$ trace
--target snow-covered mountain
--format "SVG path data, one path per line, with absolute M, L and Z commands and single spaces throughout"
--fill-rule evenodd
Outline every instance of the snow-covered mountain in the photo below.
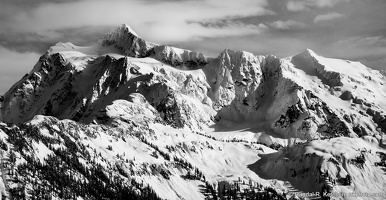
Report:
M 82 47 L 69 43 L 59 43 L 52 47 L 40 58 L 31 71 L 12 87 L 0 100 L 0 138 L 3 158 L 2 177 L 0 187 L 3 195 L 22 198 L 43 197 L 48 194 L 57 198 L 100 199 L 151 198 L 174 199 L 221 199 L 226 197 L 278 199 L 294 196 L 294 191 L 305 192 L 383 192 L 386 188 L 386 135 L 386 78 L 380 71 L 370 69 L 358 62 L 323 57 L 308 49 L 297 55 L 287 58 L 257 55 L 243 51 L 224 50 L 217 58 L 206 57 L 202 53 L 146 42 L 127 25 L 123 25 L 112 32 L 107 34 L 92 46 Z

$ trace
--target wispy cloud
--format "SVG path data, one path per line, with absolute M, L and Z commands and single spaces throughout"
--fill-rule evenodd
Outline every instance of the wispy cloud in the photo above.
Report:
M 283 21 L 279 20 L 277 21 L 275 21 L 271 23 L 270 24 L 271 27 L 282 30 L 287 30 L 291 28 L 300 28 L 305 26 L 305 24 L 304 23 L 292 20 Z
M 287 9 L 290 11 L 296 12 L 299 11 L 306 10 L 308 9 L 305 3 L 304 2 L 296 1 L 289 1 L 287 4 Z
M 377 69 L 386 69 L 386 57 L 385 59 L 386 51 L 386 37 L 379 35 L 380 36 L 362 37 L 356 36 L 341 40 L 337 42 L 333 45 L 334 49 L 340 50 L 335 53 L 339 56 L 345 56 L 351 59 L 355 59 L 360 61 L 369 67 Z M 345 54 L 350 54 L 348 55 L 343 55 Z M 342 55 L 339 55 L 341 53 Z
M 321 15 L 317 15 L 314 19 L 314 23 L 318 23 L 320 22 L 333 20 L 339 18 L 346 16 L 340 13 L 332 12 L 334 13 L 329 13 Z
M 382 56 L 367 56 L 369 57 L 364 57 L 359 59 L 358 61 L 365 65 L 374 69 L 382 70 L 386 70 L 386 58 Z
M 9 89 L 12 84 L 17 82 L 22 76 L 30 71 L 35 63 L 39 60 L 40 55 L 36 53 L 18 53 L 4 48 L 0 46 L 0 72 L 0 94 L 5 93 Z
M 351 0 L 292 0 L 287 3 L 287 9 L 290 11 L 296 12 L 299 11 L 308 10 L 312 8 L 319 8 L 332 7 L 341 2 L 348 2 Z
M 236 23 L 229 23 L 222 27 L 206 27 L 196 23 L 187 23 L 190 22 L 198 22 L 208 20 L 231 19 L 235 17 L 270 15 L 275 14 L 266 8 L 268 4 L 266 0 L 241 0 L 235 1 L 231 0 L 169 1 L 143 1 L 137 0 L 125 1 L 121 0 L 107 1 L 93 0 L 92 2 L 85 0 L 67 3 L 53 4 L 41 4 L 35 8 L 14 14 L 6 19 L 1 19 L 0 26 L 16 32 L 34 32 L 45 37 L 55 37 L 55 30 L 66 28 L 71 28 L 89 26 L 116 26 L 123 23 L 128 23 L 142 36 L 151 40 L 162 41 L 178 41 L 195 38 L 208 37 L 231 36 L 238 35 L 257 34 L 261 31 L 259 26 L 242 26 Z
M 362 37 L 357 36 L 355 37 L 351 37 L 347 39 L 341 40 L 335 43 L 335 45 L 340 46 L 346 46 L 358 48 L 363 48 L 376 47 L 383 48 L 384 50 L 385 56 L 386 54 L 386 37 L 384 36 L 378 35 L 380 36 Z

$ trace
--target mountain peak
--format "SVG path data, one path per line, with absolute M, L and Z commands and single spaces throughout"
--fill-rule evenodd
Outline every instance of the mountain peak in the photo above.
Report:
M 130 33 L 138 37 L 139 37 L 137 33 L 127 24 L 122 24 L 121 26 L 116 29 L 116 31 L 119 31 L 124 33 L 127 32 L 125 33 Z
M 309 57 L 316 57 L 319 55 L 317 54 L 312 50 L 307 48 L 308 49 L 305 49 L 302 53 L 298 54 L 301 55 Z
M 238 51 L 227 48 L 225 49 L 221 52 L 219 56 L 222 57 L 227 57 L 231 56 L 236 57 L 244 57 L 255 58 L 255 57 L 252 53 L 245 51 Z
M 315 68 L 315 61 L 318 60 L 318 56 L 319 57 L 313 50 L 306 48 L 303 52 L 296 55 L 292 57 L 291 58 L 292 61 L 296 66 L 304 71 L 306 71 L 306 73 L 310 73 L 310 71 L 308 70 Z
M 104 46 L 114 46 L 119 50 L 125 55 L 133 57 L 144 57 L 149 55 L 150 51 L 155 45 L 146 41 L 140 37 L 135 33 L 131 27 L 125 24 L 123 24 L 119 27 L 115 30 L 115 31 L 107 33 L 99 42 Z

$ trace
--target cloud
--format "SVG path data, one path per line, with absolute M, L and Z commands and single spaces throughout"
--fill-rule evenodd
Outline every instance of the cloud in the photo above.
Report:
M 344 2 L 348 2 L 351 0 L 292 0 L 287 3 L 287 9 L 290 11 L 296 12 L 300 11 L 309 10 L 312 8 L 319 8 L 332 7 L 339 3 Z
M 344 15 L 339 13 L 335 13 L 335 12 L 333 13 L 329 13 L 321 15 L 317 15 L 314 19 L 314 23 L 318 23 L 320 22 L 333 20 L 339 18 L 346 16 Z
M 382 56 L 378 57 L 374 57 L 370 56 L 369 57 L 365 57 L 358 60 L 360 62 L 368 67 L 370 67 L 374 69 L 382 70 L 386 70 L 386 58 Z
M 339 56 L 354 60 L 358 60 L 363 63 L 369 67 L 376 69 L 386 69 L 386 57 L 385 59 L 386 51 L 386 38 L 383 36 L 379 36 L 361 37 L 358 36 L 354 37 L 349 37 L 351 38 L 341 40 L 332 45 L 333 49 L 337 49 L 333 53 Z
M 12 15 L 0 19 L 0 27 L 6 29 L 10 32 L 35 33 L 45 38 L 59 38 L 63 35 L 58 34 L 57 30 L 62 29 L 74 29 L 78 27 L 95 26 L 117 26 L 123 23 L 127 23 L 142 36 L 146 39 L 163 42 L 168 41 L 172 42 L 190 39 L 198 39 L 202 37 L 223 37 L 227 36 L 257 34 L 261 32 L 261 27 L 258 25 L 245 25 L 241 23 L 236 23 L 229 20 L 229 23 L 223 26 L 203 26 L 198 23 L 191 23 L 212 20 L 217 20 L 251 16 L 271 15 L 275 13 L 267 9 L 268 4 L 266 0 L 196 0 L 174 1 L 154 1 L 132 0 L 128 1 L 118 0 L 111 1 L 91 0 L 83 0 L 66 3 L 46 3 L 21 12 L 13 12 Z
M 379 36 L 361 37 L 357 36 L 355 37 L 351 37 L 347 39 L 341 40 L 335 43 L 336 46 L 348 46 L 351 48 L 369 48 L 376 47 L 381 48 L 386 50 L 386 38 L 383 36 Z
M 282 30 L 287 30 L 293 27 L 294 28 L 300 28 L 305 26 L 305 24 L 297 21 L 289 20 L 285 21 L 277 20 L 279 21 L 275 21 L 271 23 L 270 24 L 271 27 Z
M 265 26 L 263 24 L 259 25 L 247 25 L 240 23 L 229 23 L 225 25 L 221 26 L 203 26 L 198 23 L 193 23 L 187 24 L 183 23 L 177 24 L 172 24 L 158 23 L 160 24 L 155 24 L 150 27 L 143 27 L 143 29 L 148 30 L 153 33 L 156 33 L 156 35 L 150 35 L 142 33 L 145 38 L 151 40 L 169 42 L 182 42 L 188 40 L 200 40 L 203 38 L 226 37 L 232 36 L 236 36 L 255 35 L 260 33 L 265 30 Z M 167 26 L 167 28 L 164 27 Z
M 1 70 L 0 77 L 0 94 L 4 94 L 8 90 L 9 90 L 12 85 L 22 78 L 25 74 L 30 72 L 34 65 L 39 59 L 40 55 L 35 53 L 20 53 L 6 49 L 0 45 L 0 72 Z
M 75 44 L 83 46 L 93 44 L 105 33 L 111 30 L 114 26 L 87 26 L 85 27 L 65 28 L 54 30 L 50 30 L 43 34 L 32 32 L 16 32 L 8 30 L 6 31 L 0 31 L 0 45 L 10 50 L 20 52 L 37 52 L 42 53 L 46 50 L 51 46 L 59 42 L 71 42 Z
M 296 1 L 289 1 L 287 4 L 287 8 L 289 11 L 293 11 L 294 12 L 306 10 L 308 9 L 305 3 L 304 2 Z

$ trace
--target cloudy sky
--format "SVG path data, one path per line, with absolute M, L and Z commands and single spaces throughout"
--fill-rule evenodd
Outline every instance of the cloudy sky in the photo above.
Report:
M 359 60 L 372 68 L 381 69 L 386 69 L 386 0 L 380 0 L 108 0 L 0 0 L 0 94 L 6 92 L 14 82 L 30 71 L 40 56 L 51 46 L 58 42 L 71 42 L 77 45 L 90 45 L 94 43 L 107 32 L 124 23 L 130 25 L 140 36 L 149 41 L 161 44 L 166 44 L 198 51 L 210 56 L 216 56 L 224 49 L 244 50 L 257 54 L 272 54 L 282 57 L 295 55 L 308 48 L 323 56 L 355 60 Z

